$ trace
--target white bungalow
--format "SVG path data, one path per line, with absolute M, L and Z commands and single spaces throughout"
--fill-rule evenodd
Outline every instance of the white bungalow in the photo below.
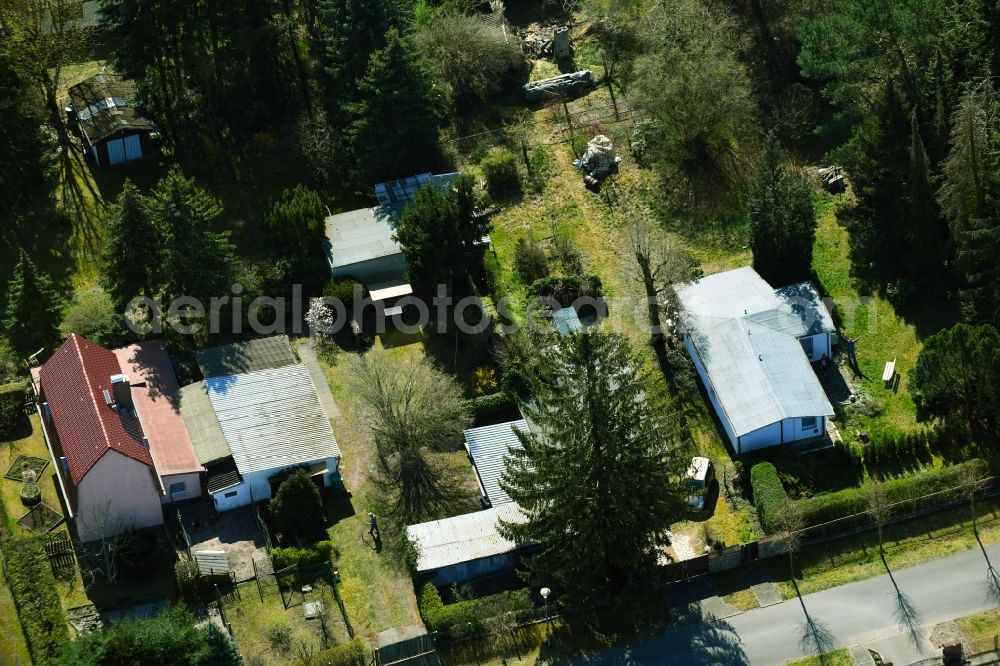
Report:
M 831 353 L 835 329 L 832 317 L 812 284 L 804 282 L 773 290 L 750 266 L 709 276 L 677 287 L 685 345 L 732 446 L 737 453 L 818 437 L 825 433 L 825 419 L 834 414 L 826 394 L 810 364 Z

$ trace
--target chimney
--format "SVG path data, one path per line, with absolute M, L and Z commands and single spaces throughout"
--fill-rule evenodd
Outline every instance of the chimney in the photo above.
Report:
M 133 406 L 130 383 L 126 377 L 122 374 L 117 374 L 110 377 L 113 397 L 115 405 L 118 409 L 131 409 Z

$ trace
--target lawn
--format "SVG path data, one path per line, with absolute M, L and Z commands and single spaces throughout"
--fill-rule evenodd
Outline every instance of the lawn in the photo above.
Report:
M 815 655 L 786 663 L 786 666 L 854 666 L 855 662 L 848 649 L 844 648 L 820 655 Z
M 47 450 L 37 414 L 33 414 L 28 418 L 23 420 L 22 424 L 9 440 L 4 441 L 0 447 L 0 465 L 4 474 L 19 454 L 45 459 L 50 461 L 43 471 L 38 483 L 42 494 L 42 501 L 60 513 L 64 513 L 59 496 L 54 468 Z M 14 538 L 28 536 L 32 533 L 15 523 L 28 510 L 22 503 L 18 494 L 22 483 L 5 478 L 0 478 L 0 499 L 3 503 L 7 519 L 6 527 Z
M 343 455 L 341 472 L 346 486 L 353 492 L 350 498 L 338 498 L 329 508 L 333 523 L 329 530 L 331 540 L 341 553 L 337 563 L 341 576 L 341 591 L 347 611 L 356 632 L 375 645 L 378 633 L 386 629 L 422 623 L 417 608 L 413 582 L 403 557 L 402 526 L 394 524 L 385 514 L 383 500 L 372 479 L 375 473 L 372 464 L 373 445 L 365 426 L 362 410 L 352 396 L 349 383 L 349 352 L 341 352 L 335 364 L 323 363 L 334 396 L 344 416 L 333 421 L 334 432 Z M 441 454 L 444 464 L 463 472 L 464 486 L 459 489 L 459 499 L 448 511 L 450 516 L 479 509 L 479 494 L 473 472 L 463 450 Z M 382 552 L 376 552 L 367 533 L 369 510 L 379 515 L 383 544 Z M 398 355 L 425 354 L 425 346 L 416 341 L 411 344 L 392 347 L 391 352 Z
M 966 638 L 972 643 L 972 647 L 975 652 L 984 652 L 996 649 L 996 641 L 1000 631 L 1000 609 L 996 609 L 956 619 L 955 622 Z
M 974 548 L 980 548 L 972 529 L 968 509 L 963 508 L 936 513 L 885 528 L 885 553 L 888 564 L 894 571 Z M 872 531 L 863 534 L 805 547 L 796 559 L 798 588 L 802 595 L 883 574 L 887 572 L 880 558 L 876 534 Z M 983 544 L 1000 543 L 1000 500 L 994 499 L 987 502 L 980 502 L 979 538 Z M 782 556 L 763 561 L 763 565 L 778 586 L 783 597 L 787 599 L 797 596 L 789 578 L 787 557 Z

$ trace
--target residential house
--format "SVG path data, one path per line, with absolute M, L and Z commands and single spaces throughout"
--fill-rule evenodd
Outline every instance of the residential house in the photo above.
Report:
M 835 327 L 831 315 L 813 285 L 806 281 L 775 290 L 750 267 L 707 276 L 697 281 L 676 287 L 685 345 L 730 443 L 737 453 L 823 436 L 827 419 L 835 413 L 811 365 L 830 353 L 835 339 Z

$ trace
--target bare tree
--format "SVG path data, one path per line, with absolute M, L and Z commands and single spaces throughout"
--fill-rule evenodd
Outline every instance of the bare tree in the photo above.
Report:
M 85 513 L 85 524 L 97 534 L 97 538 L 88 543 L 85 552 L 91 553 L 98 573 L 110 583 L 117 582 L 123 557 L 127 557 L 138 539 L 138 531 L 131 527 L 134 515 L 127 516 L 111 508 L 113 502 L 109 499 L 103 503 L 89 508 Z
M 990 480 L 989 474 L 980 460 L 973 460 L 966 463 L 962 468 L 959 474 L 959 490 L 962 496 L 969 501 L 973 530 L 974 534 L 978 536 L 977 516 L 975 503 L 977 494 L 986 488 Z
M 464 431 L 471 423 L 460 389 L 454 379 L 434 367 L 426 358 L 411 356 L 402 359 L 382 349 L 374 349 L 355 360 L 353 366 L 353 389 L 366 411 L 366 422 L 376 445 L 374 463 L 382 488 L 389 493 L 391 512 L 407 524 L 434 516 L 452 497 L 452 488 L 445 470 L 433 454 L 460 446 Z
M 893 507 L 882 483 L 877 477 L 873 477 L 867 491 L 865 499 L 867 511 L 877 530 L 880 554 L 884 563 L 885 557 L 883 543 L 883 533 L 884 527 L 892 517 Z
M 646 294 L 651 336 L 654 344 L 661 344 L 664 338 L 663 313 L 676 310 L 676 297 L 673 285 L 692 279 L 696 274 L 696 264 L 690 255 L 645 217 L 641 215 L 630 215 L 634 221 L 628 231 L 628 249 L 635 261 L 631 275 L 642 283 Z M 626 210 L 633 208 L 626 203 Z
M 804 527 L 804 520 L 800 509 L 793 501 L 786 499 L 776 516 L 775 522 L 777 529 L 777 533 L 784 543 L 789 557 L 790 574 L 793 584 L 795 584 L 795 556 L 801 545 L 801 532 Z
M 514 641 L 514 633 L 518 625 L 514 605 L 505 593 L 482 598 L 477 605 L 479 623 L 482 625 L 492 649 L 501 659 L 505 664 L 508 649 L 517 645 Z

